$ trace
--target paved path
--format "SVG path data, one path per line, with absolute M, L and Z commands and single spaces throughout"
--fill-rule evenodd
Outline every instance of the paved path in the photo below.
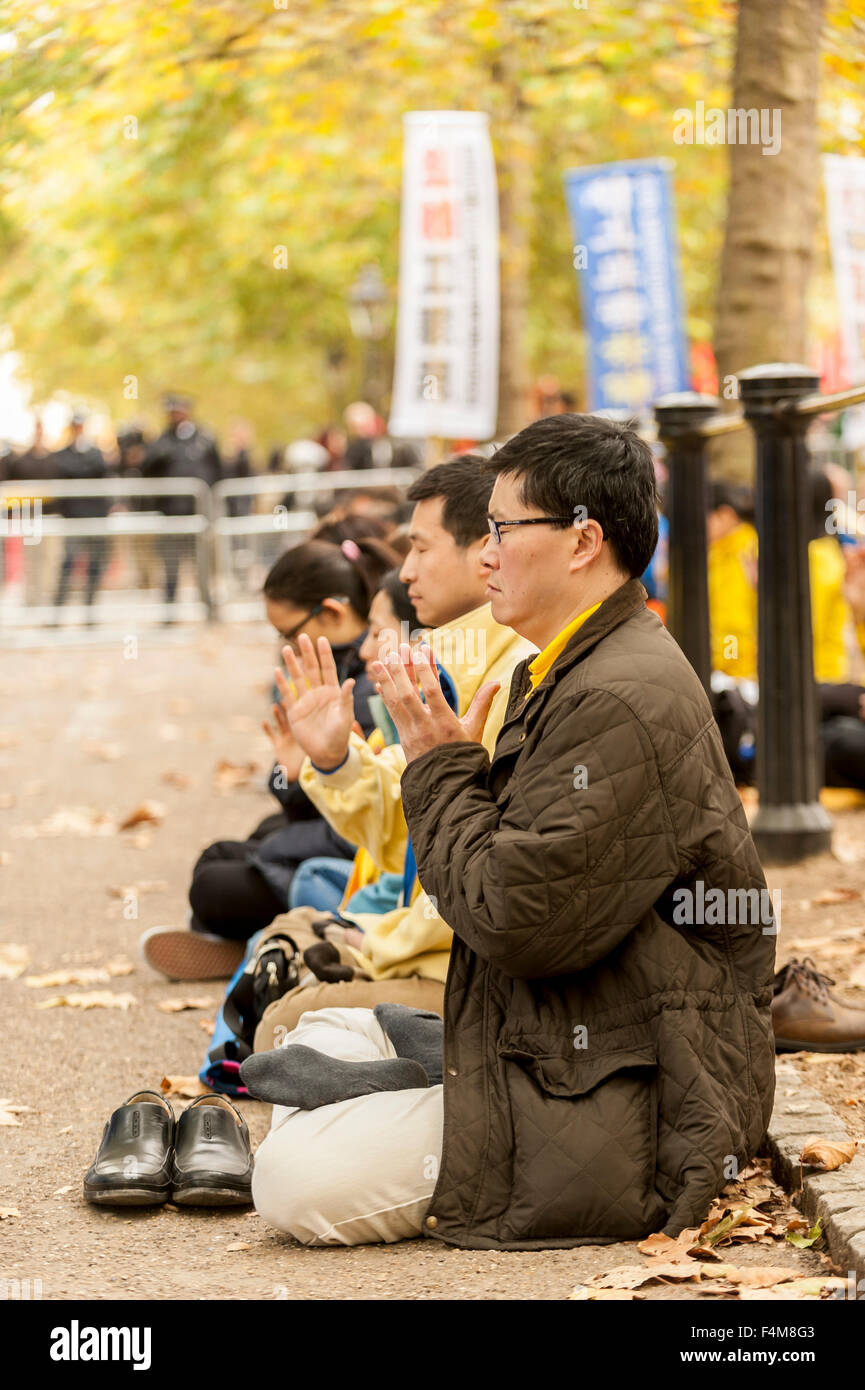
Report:
M 157 1087 L 162 1076 L 196 1073 L 207 1041 L 199 1020 L 214 1013 L 220 992 L 212 986 L 168 985 L 136 960 L 137 935 L 148 925 L 184 922 L 190 864 L 212 839 L 242 837 L 272 808 L 259 778 L 227 793 L 216 788 L 214 773 L 219 761 L 267 763 L 268 745 L 259 731 L 276 645 L 264 628 L 237 628 L 199 634 L 171 632 L 140 639 L 137 657 L 128 658 L 129 645 L 3 654 L 0 696 L 0 943 L 19 943 L 30 952 L 29 974 L 102 964 L 119 956 L 135 962 L 134 973 L 66 992 L 103 989 L 135 996 L 130 1010 L 36 1007 L 64 989 L 29 989 L 25 976 L 0 983 L 7 1057 L 0 1094 L 25 1107 L 19 1127 L 3 1127 L 1 1205 L 21 1212 L 0 1222 L 0 1277 L 40 1280 L 44 1299 L 77 1298 L 560 1299 L 591 1274 L 641 1260 L 632 1244 L 536 1253 L 462 1253 L 425 1240 L 389 1247 L 310 1251 L 278 1235 L 254 1215 L 171 1210 L 114 1213 L 87 1207 L 80 1183 L 110 1111 L 137 1089 Z M 119 821 L 146 798 L 164 803 L 161 825 L 107 834 L 75 834 L 93 812 Z M 774 1242 L 728 1252 L 735 1263 L 796 1264 L 804 1274 L 826 1270 L 819 1256 Z M 214 999 L 207 1010 L 162 1014 L 156 1003 L 194 992 Z M 245 1109 L 255 1142 L 266 1132 L 267 1107 L 247 1102 Z M 658 1287 L 644 1291 L 651 1297 L 695 1297 L 694 1290 Z M 134 906 L 111 892 L 138 885 L 137 918 L 129 917 Z M 52 816 L 65 833 L 29 835 Z M 162 777 L 180 773 L 193 779 L 189 786 L 167 784 Z M 861 871 L 849 866 L 851 884 Z

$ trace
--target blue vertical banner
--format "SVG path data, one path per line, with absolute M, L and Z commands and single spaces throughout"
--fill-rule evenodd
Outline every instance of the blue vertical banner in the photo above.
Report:
M 579 284 L 584 326 L 588 337 L 590 369 L 589 408 L 645 411 L 662 394 L 689 389 L 690 377 L 677 252 L 670 160 L 649 159 L 613 163 L 569 171 L 564 176 L 566 199 L 574 237 L 573 261 Z

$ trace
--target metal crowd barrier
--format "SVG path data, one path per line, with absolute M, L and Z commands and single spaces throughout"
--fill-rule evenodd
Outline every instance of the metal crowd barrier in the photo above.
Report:
M 812 638 L 808 548 L 811 511 L 806 433 L 814 418 L 865 402 L 865 386 L 821 396 L 817 390 L 819 375 L 800 364 L 755 365 L 738 376 L 742 413 L 722 416 L 718 399 L 689 392 L 664 396 L 654 405 L 658 434 L 666 449 L 668 466 L 669 584 L 667 623 L 708 692 L 711 674 L 706 522 L 708 503 L 706 446 L 712 438 L 750 426 L 756 442 L 756 517 L 760 562 L 758 568 L 758 667 L 759 697 L 756 765 L 759 809 L 750 827 L 759 852 L 777 860 L 795 860 L 831 847 L 832 821 L 818 800 L 821 781 Z
M 419 476 L 420 469 L 390 469 L 343 470 L 325 473 L 266 474 L 222 481 L 213 487 L 214 601 L 219 616 L 229 621 L 260 617 L 263 613 L 261 587 L 267 572 L 284 549 L 303 540 L 319 522 L 314 504 L 341 492 L 364 488 L 397 487 L 405 489 Z M 259 508 L 238 514 L 231 507 L 247 497 Z M 281 499 L 290 495 L 293 504 L 286 508 Z
M 199 479 L 110 478 L 89 480 L 32 479 L 0 482 L 0 644 L 21 645 L 47 629 L 77 625 L 126 630 L 131 622 L 164 623 L 263 618 L 261 588 L 265 574 L 281 552 L 306 537 L 319 521 L 313 503 L 359 487 L 409 486 L 420 469 L 372 469 L 321 473 L 268 474 L 223 481 L 211 488 Z M 112 509 L 104 516 L 64 517 L 51 509 L 69 499 L 88 499 Z M 157 503 L 168 496 L 190 498 L 194 509 L 189 515 L 165 516 Z M 291 507 L 282 503 L 287 494 L 293 499 Z

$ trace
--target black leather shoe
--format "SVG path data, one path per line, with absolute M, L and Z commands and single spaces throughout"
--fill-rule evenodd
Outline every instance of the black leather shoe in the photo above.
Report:
M 174 1111 L 162 1095 L 148 1091 L 136 1093 L 114 1112 L 106 1124 L 96 1158 L 84 1177 L 84 1195 L 87 1201 L 96 1204 L 127 1206 L 157 1205 L 165 1202 L 170 1195 L 172 1154 L 175 1130 Z
M 253 1163 L 247 1125 L 233 1105 L 221 1094 L 198 1097 L 181 1115 L 177 1125 L 172 1173 L 173 1201 L 180 1205 L 203 1205 L 212 1206 L 250 1205 Z

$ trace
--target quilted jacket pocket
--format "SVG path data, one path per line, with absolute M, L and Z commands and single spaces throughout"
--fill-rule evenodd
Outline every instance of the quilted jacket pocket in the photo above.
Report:
M 582 1058 L 538 1054 L 529 1041 L 509 1040 L 499 1044 L 513 1135 L 512 1184 L 506 1226 L 500 1234 L 503 1240 L 578 1239 L 596 1237 L 631 1239 L 644 1236 L 663 1226 L 667 1210 L 654 1185 L 657 1154 L 658 1101 L 657 1058 L 652 1046 Z

